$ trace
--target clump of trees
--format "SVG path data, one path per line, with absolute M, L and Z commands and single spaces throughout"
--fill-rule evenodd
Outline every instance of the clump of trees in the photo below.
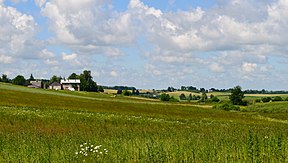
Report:
M 160 95 L 160 100 L 163 101 L 177 102 L 179 102 L 179 100 L 175 98 L 172 96 L 171 96 L 168 94 L 163 93 L 163 94 Z
M 0 82 L 8 83 L 12 81 L 7 77 L 7 75 L 6 74 L 2 74 L 2 77 L 0 77 Z

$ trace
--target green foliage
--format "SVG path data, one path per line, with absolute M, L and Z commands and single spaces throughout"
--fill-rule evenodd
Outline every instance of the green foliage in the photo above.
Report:
M 75 73 L 73 73 L 67 78 L 70 79 L 80 79 L 80 76 Z
M 86 70 L 85 69 L 81 75 L 80 73 L 79 79 L 80 77 L 81 85 L 80 83 L 80 88 L 82 91 L 93 92 L 97 92 L 98 90 L 98 88 L 96 82 L 93 81 L 93 77 L 91 75 L 91 71 Z
M 99 92 L 104 92 L 104 90 L 103 86 L 99 86 L 98 89 Z
M 261 99 L 256 99 L 255 101 L 256 103 L 260 103 L 261 101 Z
M 28 80 L 31 81 L 35 81 L 35 80 L 32 74 L 31 74 Z
M 238 86 L 234 87 L 231 91 L 231 96 L 230 94 L 229 98 L 233 105 L 242 105 L 243 103 L 242 99 L 244 98 L 244 93 L 242 91 L 240 86 Z
M 277 96 L 273 98 L 272 101 L 276 101 L 274 102 L 279 101 L 283 101 L 282 97 L 278 96 Z
M 266 113 L 280 113 L 282 114 L 281 117 L 286 117 L 287 115 L 282 113 L 288 113 L 288 109 L 287 107 L 288 103 L 286 101 L 284 102 L 279 102 L 263 103 L 258 103 L 251 105 L 250 104 L 247 108 L 247 111 L 253 112 Z
M 212 96 L 214 97 L 210 98 L 210 101 L 213 102 L 220 102 L 220 99 L 216 96 Z
M 179 97 L 180 100 L 186 100 L 186 98 L 185 94 L 182 93 Z
M 2 76 L 1 81 L 7 83 L 9 83 L 9 79 L 6 74 L 2 74 Z
M 265 97 L 261 98 L 262 102 L 265 102 L 263 103 L 268 102 L 272 101 L 272 98 L 271 97 Z
M 130 91 L 126 90 L 125 90 L 121 93 L 125 96 L 131 96 L 132 94 Z
M 170 99 L 170 95 L 168 94 L 161 94 L 160 99 L 162 101 L 169 101 Z
M 53 75 L 49 81 L 49 84 L 51 84 L 55 82 L 61 83 L 60 82 L 62 78 L 63 77 L 58 77 L 55 75 Z
M 199 102 L 206 102 L 208 98 L 207 94 L 203 91 L 202 93 L 201 100 L 200 98 Z
M 179 100 L 173 97 L 173 96 L 171 97 L 170 97 L 169 101 L 172 102 L 179 102 Z
M 13 84 L 18 85 L 25 85 L 26 83 L 26 79 L 23 77 L 25 76 L 19 75 L 15 77 L 12 81 Z
M 240 111 L 240 107 L 238 106 L 236 106 L 232 104 L 229 102 L 224 102 L 217 104 L 213 106 L 213 109 L 217 109 L 221 110 L 230 111 L 231 110 Z

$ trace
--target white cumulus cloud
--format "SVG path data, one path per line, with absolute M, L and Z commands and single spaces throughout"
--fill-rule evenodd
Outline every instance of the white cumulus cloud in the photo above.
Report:
M 4 55 L 0 55 L 0 63 L 9 64 L 7 63 L 12 63 L 12 59 L 13 61 L 12 57 Z

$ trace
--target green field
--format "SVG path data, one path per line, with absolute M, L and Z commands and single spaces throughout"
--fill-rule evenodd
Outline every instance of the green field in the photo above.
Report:
M 169 103 L 139 98 L 120 97 L 107 94 L 80 92 L 55 91 L 29 88 L 0 83 L 0 162 L 112 162 L 288 162 L 288 102 L 283 102 L 251 105 L 245 108 L 246 112 L 230 112 L 219 110 L 215 110 L 210 106 L 199 106 L 186 103 Z

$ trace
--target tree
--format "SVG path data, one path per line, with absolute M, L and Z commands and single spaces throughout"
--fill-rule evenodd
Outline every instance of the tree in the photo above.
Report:
M 240 86 L 238 86 L 234 87 L 231 91 L 231 96 L 230 94 L 229 98 L 233 105 L 242 105 L 243 103 L 242 99 L 244 98 L 244 93 L 242 91 Z
M 68 78 L 69 79 L 79 79 L 79 77 L 76 73 L 72 73 Z
M 80 74 L 80 79 L 81 83 L 80 86 L 81 90 L 91 92 L 97 92 L 98 90 L 98 88 L 96 82 L 93 81 L 93 77 L 91 76 L 91 72 L 92 71 L 84 70 L 82 74 Z
M 132 93 L 130 91 L 126 90 L 125 90 L 121 93 L 125 96 L 130 96 Z
M 31 72 L 30 78 L 27 80 L 31 81 L 35 81 L 34 77 L 33 76 Z
M 202 94 L 200 102 L 205 102 L 208 98 L 206 93 L 204 92 L 206 91 L 202 92 Z
M 182 93 L 179 97 L 180 100 L 186 100 L 186 98 L 185 94 Z
M 53 75 L 50 80 L 49 83 L 50 84 L 54 83 L 52 82 L 56 82 L 60 83 L 60 82 L 62 78 L 63 77 L 58 77 L 55 75 Z
M 168 94 L 161 94 L 160 99 L 162 101 L 169 101 L 170 99 L 170 95 Z
M 140 94 L 139 90 L 136 90 L 135 93 L 135 95 L 139 95 Z
M 122 90 L 120 88 L 118 91 L 117 89 L 117 94 L 122 94 Z
M 188 100 L 193 100 L 192 94 L 189 94 Z
M 9 79 L 6 74 L 2 74 L 2 80 L 1 78 L 2 82 L 8 83 L 9 81 Z
M 99 92 L 104 92 L 104 90 L 103 86 L 99 86 L 98 88 Z
M 13 79 L 12 83 L 16 85 L 25 85 L 26 83 L 26 78 L 25 80 L 24 76 L 19 75 L 17 76 Z

